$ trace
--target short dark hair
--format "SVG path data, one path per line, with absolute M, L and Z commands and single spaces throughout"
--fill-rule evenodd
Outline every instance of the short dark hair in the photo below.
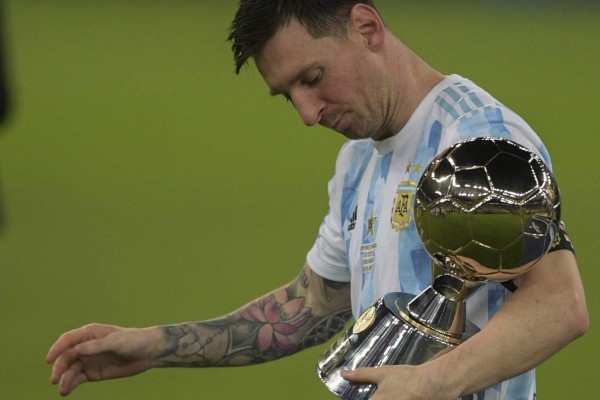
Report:
M 345 37 L 347 33 L 347 24 L 350 12 L 354 5 L 360 3 L 368 5 L 374 8 L 374 3 L 370 0 L 240 0 L 238 9 L 229 29 L 228 41 L 231 42 L 235 65 L 235 70 L 237 74 L 246 63 L 260 51 L 268 40 L 282 27 L 288 24 L 294 19 L 306 27 L 307 31 L 312 37 L 317 38 L 328 36 Z

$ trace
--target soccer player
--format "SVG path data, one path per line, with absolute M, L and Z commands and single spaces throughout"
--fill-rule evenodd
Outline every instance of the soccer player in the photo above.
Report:
M 392 206 L 398 193 L 412 193 L 424 168 L 435 155 L 461 139 L 483 136 L 501 136 L 518 142 L 540 155 L 550 166 L 550 160 L 542 141 L 522 119 L 468 79 L 455 75 L 444 75 L 427 64 L 386 28 L 372 1 L 332 0 L 242 0 L 229 32 L 238 72 L 249 59 L 253 59 L 272 95 L 282 95 L 291 103 L 307 126 L 320 124 L 345 135 L 349 140 L 341 150 L 329 188 L 330 207 L 298 278 L 227 315 L 212 320 L 136 329 L 98 324 L 89 325 L 63 334 L 48 352 L 47 361 L 54 364 L 51 381 L 59 384 L 60 394 L 67 395 L 83 382 L 133 375 L 154 367 L 183 366 L 200 367 L 246 365 L 274 360 L 327 340 L 374 301 L 388 292 L 401 291 L 417 294 L 431 282 L 430 259 L 420 243 L 412 220 Z M 376 399 L 455 399 L 460 396 L 490 399 L 535 399 L 535 366 L 587 331 L 588 315 L 577 264 L 569 243 L 561 233 L 561 240 L 532 270 L 513 281 L 513 293 L 498 283 L 490 282 L 468 301 L 468 315 L 482 330 L 455 349 L 423 365 L 364 368 L 344 373 L 344 378 L 354 383 L 371 383 L 377 385 Z

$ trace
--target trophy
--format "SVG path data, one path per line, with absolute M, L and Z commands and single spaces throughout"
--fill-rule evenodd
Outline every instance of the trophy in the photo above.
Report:
M 322 355 L 317 363 L 317 374 L 330 391 L 343 399 L 361 400 L 370 398 L 376 390 L 375 385 L 352 385 L 340 376 L 342 370 L 385 365 L 419 365 L 453 349 L 477 332 L 478 328 L 466 318 L 466 299 L 488 280 L 506 281 L 525 273 L 549 250 L 557 236 L 560 217 L 560 197 L 557 185 L 550 171 L 538 156 L 523 146 L 505 139 L 485 137 L 460 142 L 447 149 L 430 163 L 417 185 L 414 208 L 414 219 L 421 241 L 431 257 L 434 273 L 432 284 L 416 296 L 405 293 L 389 293 L 372 304 Z

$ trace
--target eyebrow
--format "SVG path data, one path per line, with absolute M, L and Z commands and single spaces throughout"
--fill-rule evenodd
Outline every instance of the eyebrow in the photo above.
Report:
M 293 77 L 288 83 L 288 87 L 289 86 L 301 79 L 303 75 L 304 75 L 309 71 L 312 69 L 316 68 L 317 64 L 318 63 L 312 63 L 300 69 Z M 282 91 L 276 88 L 271 88 L 269 91 L 270 96 L 276 96 L 282 94 L 287 94 Z

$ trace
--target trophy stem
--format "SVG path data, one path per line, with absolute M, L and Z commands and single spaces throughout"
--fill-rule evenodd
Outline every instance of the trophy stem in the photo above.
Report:
M 443 274 L 435 278 L 433 284 L 428 287 L 408 303 L 407 307 L 410 317 L 424 326 L 433 330 L 452 337 L 459 338 L 466 332 L 466 304 L 465 300 L 478 289 L 482 286 L 482 282 L 474 281 L 469 281 L 450 274 Z

